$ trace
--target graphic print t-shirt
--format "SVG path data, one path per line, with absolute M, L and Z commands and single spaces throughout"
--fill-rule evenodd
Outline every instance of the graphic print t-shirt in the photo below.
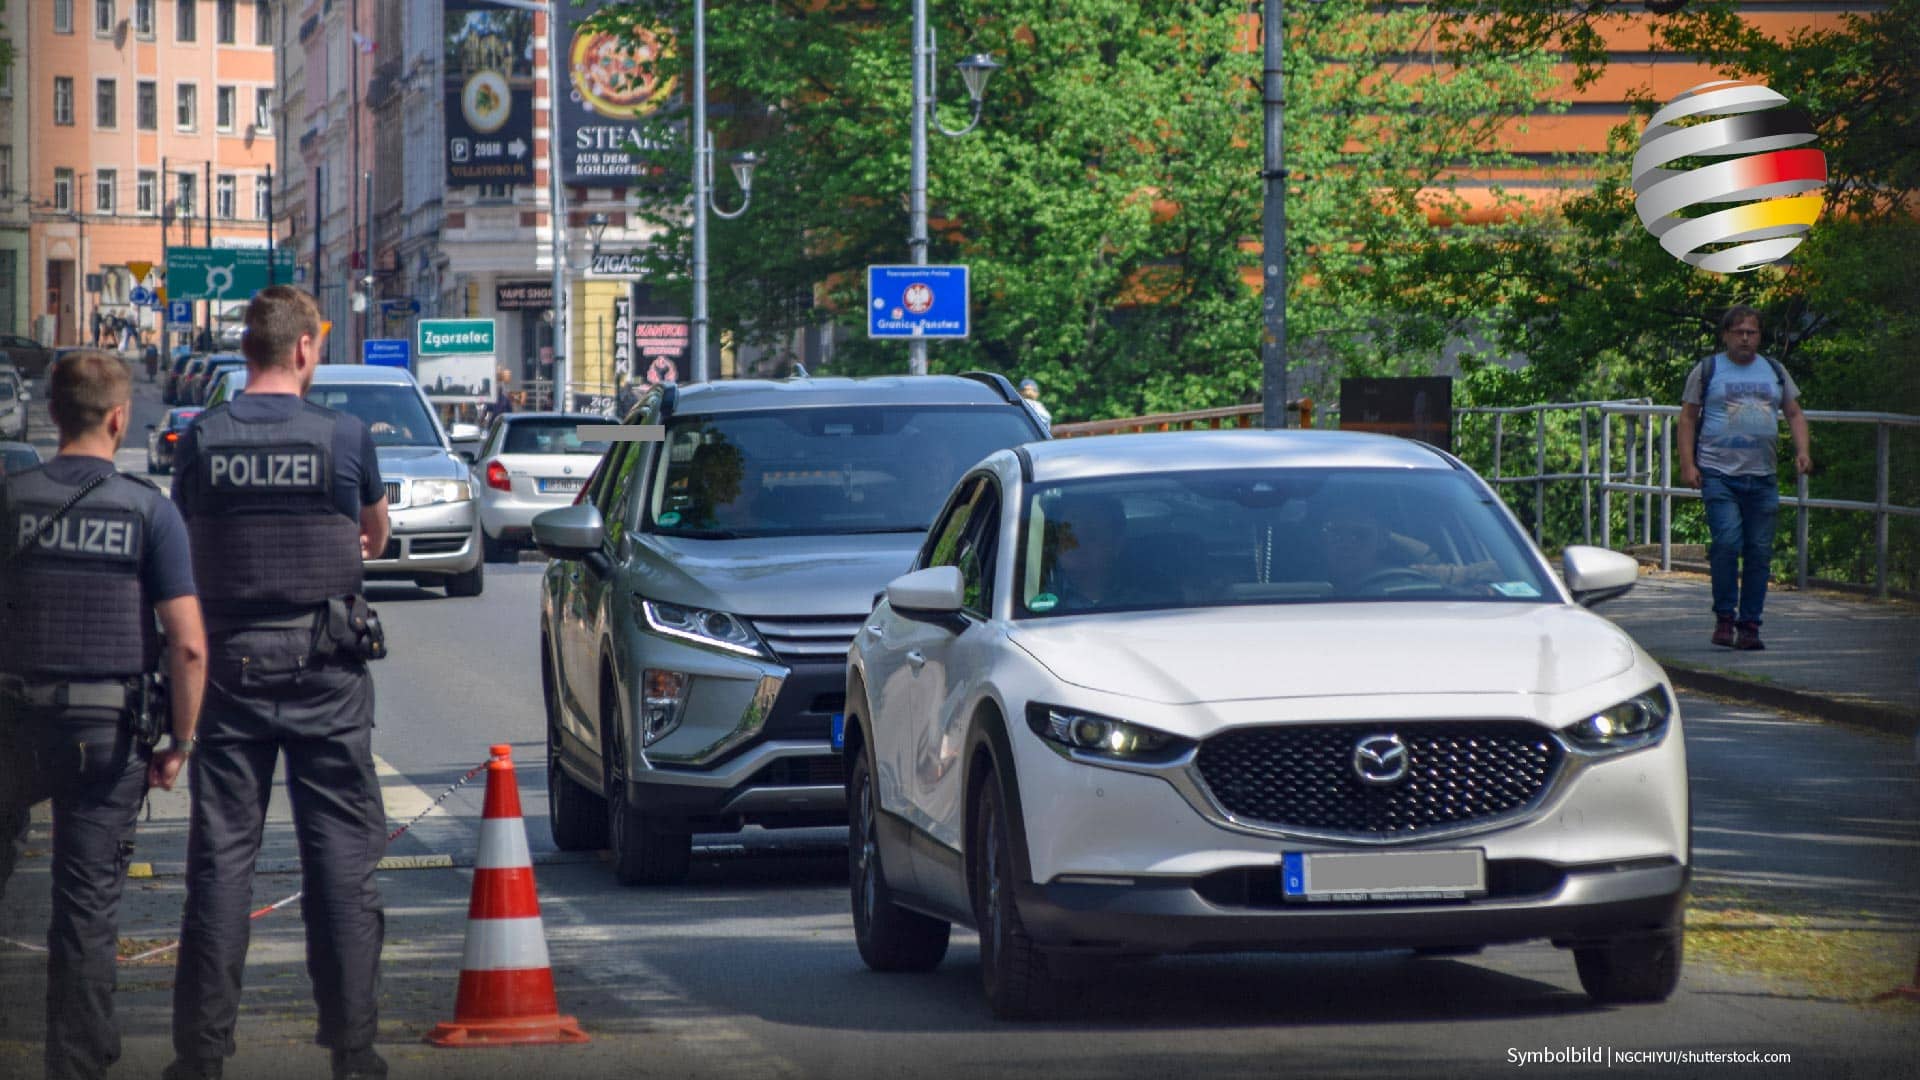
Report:
M 1764 476 L 1776 473 L 1781 408 L 1785 402 L 1798 399 L 1798 388 L 1783 370 L 1777 377 L 1774 366 L 1762 355 L 1745 365 L 1731 362 L 1724 353 L 1715 356 L 1712 386 L 1701 387 L 1703 365 L 1697 365 L 1689 377 L 1683 396 L 1683 403 L 1701 405 L 1702 417 L 1698 436 L 1698 462 L 1701 469 L 1727 475 Z

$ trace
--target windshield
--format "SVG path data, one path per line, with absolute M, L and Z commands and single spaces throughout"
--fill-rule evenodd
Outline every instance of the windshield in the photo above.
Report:
M 1021 525 L 1017 617 L 1253 604 L 1459 600 L 1557 603 L 1557 593 L 1496 503 L 1461 473 L 1436 470 L 1311 469 L 1248 469 L 1159 474 L 1037 485 L 1031 490 Z
M 611 420 L 579 420 L 568 418 L 537 420 L 516 420 L 507 425 L 500 454 L 603 454 L 611 447 L 608 441 L 581 441 L 577 431 L 583 427 L 604 427 L 614 425 Z
M 417 393 L 410 386 L 365 384 L 314 385 L 308 390 L 307 399 L 316 404 L 353 415 L 366 422 L 376 447 L 401 446 L 441 446 L 440 437 L 432 419 Z
M 16 386 L 12 378 L 0 377 L 0 401 L 12 401 L 16 396 Z
M 1024 409 L 1008 407 L 860 406 L 684 417 L 670 423 L 652 490 L 649 521 L 653 531 L 696 538 L 924 531 L 963 471 L 994 451 L 1033 440 L 1038 436 Z

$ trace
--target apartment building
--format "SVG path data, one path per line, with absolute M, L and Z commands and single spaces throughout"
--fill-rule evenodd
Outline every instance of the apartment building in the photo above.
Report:
M 93 315 L 125 317 L 157 330 L 159 312 L 129 304 L 134 285 L 162 285 L 158 270 L 145 282 L 134 281 L 129 263 L 164 265 L 166 243 L 242 247 L 267 247 L 278 110 L 268 0 L 35 0 L 9 7 L 5 20 L 15 43 L 9 116 L 0 118 L 0 253 L 0 305 L 0 329 L 12 324 L 45 342 L 69 345 L 90 339 Z

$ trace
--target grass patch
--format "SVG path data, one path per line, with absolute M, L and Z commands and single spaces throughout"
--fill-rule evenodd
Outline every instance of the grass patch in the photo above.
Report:
M 1916 957 L 1920 955 L 1920 932 L 1903 929 L 1836 929 L 1817 927 L 1805 916 L 1783 915 L 1731 907 L 1712 910 L 1690 909 L 1687 916 L 1687 948 L 1689 960 L 1703 960 L 1730 971 L 1759 977 L 1779 992 L 1818 999 L 1865 1003 L 1887 990 L 1914 982 Z M 1920 1011 L 1920 1004 L 1894 1001 L 1889 1007 Z

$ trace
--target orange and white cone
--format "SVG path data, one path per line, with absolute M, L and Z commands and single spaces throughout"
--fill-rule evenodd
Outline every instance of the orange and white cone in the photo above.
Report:
M 510 747 L 492 746 L 478 855 L 476 862 L 454 1021 L 437 1025 L 425 1038 L 430 1043 L 442 1047 L 589 1042 L 574 1017 L 559 1015 Z

